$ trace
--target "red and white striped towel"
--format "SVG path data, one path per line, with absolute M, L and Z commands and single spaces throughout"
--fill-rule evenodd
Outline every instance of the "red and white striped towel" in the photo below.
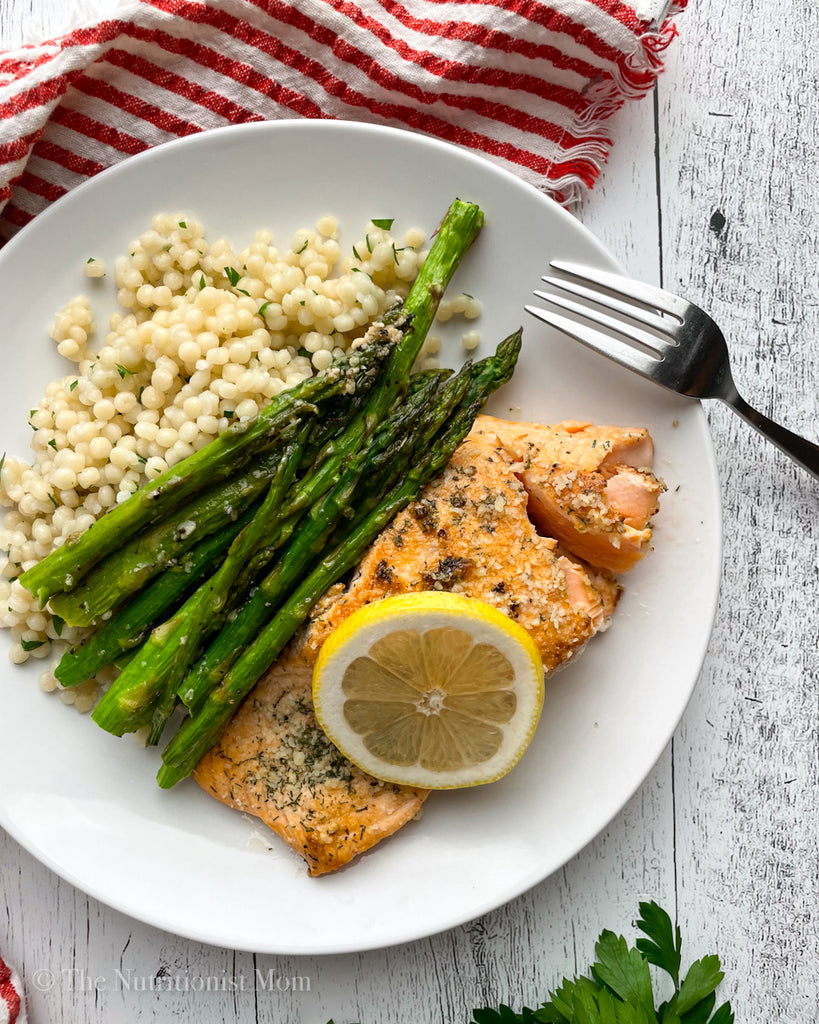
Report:
M 54 40 L 0 54 L 0 239 L 8 238 L 54 200 L 90 176 L 128 156 L 171 139 L 231 123 L 301 117 L 349 119 L 386 124 L 425 133 L 475 150 L 567 203 L 594 183 L 611 144 L 603 123 L 625 100 L 648 92 L 662 67 L 660 55 L 676 33 L 670 17 L 683 9 L 688 0 L 663 3 L 670 16 L 657 27 L 639 17 L 633 3 L 611 0 L 218 0 L 96 0 L 101 19 Z
M 19 975 L 6 964 L 0 956 L 0 1024 L 26 1024 L 27 1019 L 26 1004 Z

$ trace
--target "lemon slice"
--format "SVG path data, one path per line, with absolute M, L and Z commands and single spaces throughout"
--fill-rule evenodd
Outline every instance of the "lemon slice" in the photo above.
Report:
M 330 740 L 360 769 L 384 781 L 431 789 L 445 789 L 480 785 L 500 779 L 516 765 L 532 738 L 542 708 L 544 671 L 539 653 L 530 635 L 510 618 L 482 601 L 446 592 L 420 592 L 391 597 L 365 605 L 344 621 L 323 645 L 313 674 L 313 697 L 317 718 Z

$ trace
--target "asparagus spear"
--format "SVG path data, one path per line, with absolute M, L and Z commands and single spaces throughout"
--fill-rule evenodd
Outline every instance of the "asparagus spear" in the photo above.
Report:
M 151 528 L 136 535 L 92 569 L 74 590 L 56 595 L 50 601 L 52 610 L 72 626 L 87 626 L 103 620 L 103 616 L 144 586 L 167 566 L 172 564 L 203 538 L 217 531 L 240 516 L 265 490 L 281 459 L 280 450 L 273 449 L 254 467 L 195 496 Z
M 270 619 L 298 581 L 311 568 L 338 524 L 352 507 L 369 508 L 395 483 L 412 451 L 433 435 L 464 396 L 470 384 L 470 370 L 467 366 L 460 374 L 442 386 L 440 377 L 431 377 L 385 421 L 370 443 L 348 467 L 334 488 L 311 508 L 296 537 L 277 563 L 230 622 L 226 623 L 197 664 L 181 684 L 178 693 L 193 714 L 241 653 Z
M 91 678 L 108 665 L 116 662 L 124 652 L 133 650 L 145 637 L 147 632 L 157 624 L 207 576 L 235 537 L 252 518 L 258 507 L 255 503 L 239 519 L 201 541 L 178 561 L 168 567 L 77 647 L 66 651 L 55 671 L 55 677 L 65 687 L 77 685 Z
M 155 628 L 135 656 L 101 699 L 92 716 L 99 726 L 117 735 L 139 728 L 149 707 L 153 708 L 149 744 L 156 743 L 176 702 L 176 681 L 184 676 L 196 656 L 202 636 L 218 628 L 231 587 L 246 558 L 255 548 L 264 534 L 269 519 L 276 514 L 297 470 L 306 439 L 306 432 L 303 428 L 290 442 L 271 482 L 265 499 L 254 518 L 247 523 L 231 544 L 227 555 L 219 569 L 194 592 L 174 615 Z
M 94 565 L 121 545 L 123 541 L 178 507 L 205 487 L 228 478 L 276 440 L 281 430 L 296 418 L 316 412 L 316 403 L 359 388 L 365 389 L 374 383 L 376 370 L 388 355 L 391 346 L 379 343 L 362 347 L 339 359 L 325 371 L 303 381 L 275 397 L 253 420 L 233 425 L 213 441 L 138 490 L 127 500 L 104 515 L 74 541 L 60 547 L 23 574 L 19 579 L 39 600 L 41 607 L 56 593 L 71 590 Z
M 479 363 L 466 397 L 458 411 L 425 449 L 417 452 L 417 459 L 409 468 L 403 480 L 372 509 L 354 522 L 350 533 L 340 536 L 338 542 L 288 598 L 277 614 L 235 663 L 221 682 L 209 695 L 199 712 L 184 722 L 163 753 L 163 763 L 157 776 L 160 787 L 169 788 L 191 773 L 200 759 L 215 742 L 257 680 L 272 664 L 306 618 L 314 604 L 329 587 L 355 565 L 378 534 L 400 510 L 417 498 L 426 482 L 442 469 L 471 427 L 475 416 L 490 393 L 509 379 L 520 349 L 520 331 L 502 342 L 496 356 Z

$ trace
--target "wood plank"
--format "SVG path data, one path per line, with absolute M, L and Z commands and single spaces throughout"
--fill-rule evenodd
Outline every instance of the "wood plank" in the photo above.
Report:
M 806 1021 L 815 1019 L 819 998 L 816 967 L 819 945 L 816 929 L 819 799 L 817 605 L 816 485 L 725 408 L 709 409 L 722 485 L 725 525 L 725 573 L 719 614 L 706 668 L 675 744 L 676 831 L 682 928 L 703 947 L 721 952 L 738 1020 Z M 763 411 L 816 439 L 819 420 L 819 285 L 817 275 L 815 123 L 819 96 L 802 69 L 815 66 L 814 44 L 819 18 L 815 4 L 785 2 L 737 7 L 701 0 L 681 18 L 681 44 L 671 55 L 666 87 L 660 90 L 665 283 L 710 310 L 727 334 L 740 391 Z

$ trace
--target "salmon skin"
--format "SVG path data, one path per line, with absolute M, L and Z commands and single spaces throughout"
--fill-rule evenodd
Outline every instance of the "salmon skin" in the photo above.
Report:
M 255 688 L 213 749 L 198 764 L 194 777 L 207 792 L 228 805 L 259 817 L 305 859 L 311 876 L 334 871 L 395 832 L 418 815 L 428 791 L 378 782 L 347 761 L 323 734 L 312 711 L 311 671 L 324 640 L 355 610 L 375 600 L 410 591 L 448 590 L 489 602 L 526 628 L 536 643 L 548 675 L 570 662 L 594 635 L 608 628 L 622 589 L 613 572 L 631 568 L 649 547 L 650 521 L 663 485 L 652 474 L 653 447 L 647 431 L 569 423 L 552 426 L 517 424 L 481 415 L 445 470 L 377 537 L 347 588 L 337 585 L 314 608 L 310 622 Z

